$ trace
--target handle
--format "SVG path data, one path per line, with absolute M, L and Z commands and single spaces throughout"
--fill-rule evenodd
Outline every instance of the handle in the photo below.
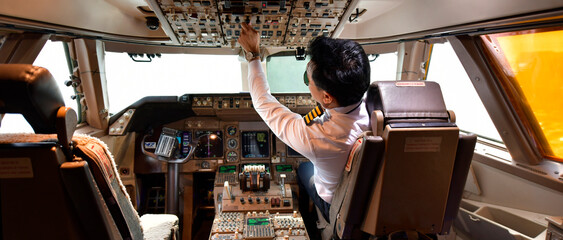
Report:
M 481 219 L 472 215 L 468 215 L 471 221 L 476 222 L 480 222 L 481 220 Z

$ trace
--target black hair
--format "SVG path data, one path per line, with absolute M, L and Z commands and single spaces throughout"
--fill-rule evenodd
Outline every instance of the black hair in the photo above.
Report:
M 370 66 L 368 58 L 363 49 L 358 43 L 350 40 L 328 38 L 326 37 L 317 37 L 309 44 L 308 53 L 310 55 L 312 64 L 312 77 L 316 86 L 332 95 L 336 100 L 340 106 L 347 106 L 359 102 L 362 98 L 370 83 Z

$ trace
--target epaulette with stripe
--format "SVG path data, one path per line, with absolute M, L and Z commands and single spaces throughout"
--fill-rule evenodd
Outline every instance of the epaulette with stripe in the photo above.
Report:
M 313 123 L 313 119 L 314 119 L 319 116 L 320 116 L 324 113 L 324 109 L 322 108 L 323 107 L 317 106 L 313 109 L 303 117 L 304 120 L 307 126 L 311 125 Z

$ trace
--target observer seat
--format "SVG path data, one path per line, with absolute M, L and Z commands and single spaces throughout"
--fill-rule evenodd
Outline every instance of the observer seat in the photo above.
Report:
M 23 64 L 0 64 L 0 114 L 9 113 L 21 113 L 34 130 L 36 134 L 0 134 L 0 202 L 2 239 L 144 239 L 171 239 L 177 237 L 178 219 L 175 215 L 147 215 L 139 218 L 121 181 L 111 154 L 103 142 L 98 139 L 85 135 L 73 136 L 77 122 L 76 113 L 71 108 L 65 107 L 60 91 L 51 74 L 44 68 Z

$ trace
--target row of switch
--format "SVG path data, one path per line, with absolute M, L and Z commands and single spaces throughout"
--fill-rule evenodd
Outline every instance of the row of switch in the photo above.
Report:
M 284 199 L 283 201 L 279 198 L 272 198 L 270 202 L 270 199 L 268 197 L 264 197 L 264 202 L 266 205 L 269 201 L 271 204 L 271 206 L 274 207 L 281 207 L 283 203 L 284 208 L 285 207 L 287 207 L 291 206 L 290 200 Z M 253 204 L 255 200 L 257 204 L 259 204 L 263 201 L 262 200 L 260 197 L 256 197 L 255 199 L 251 197 L 248 197 L 247 200 L 243 197 L 242 196 L 239 200 L 241 204 L 245 204 L 247 201 L 249 204 Z
M 252 197 L 248 197 L 248 203 L 251 204 L 255 201 L 253 199 Z M 246 202 L 245 198 L 243 197 L 241 197 L 240 200 L 241 204 L 245 204 Z M 256 203 L 260 204 L 261 202 L 261 198 L 257 197 L 255 199 Z M 264 197 L 264 202 L 267 203 L 269 202 L 269 198 L 268 197 Z

